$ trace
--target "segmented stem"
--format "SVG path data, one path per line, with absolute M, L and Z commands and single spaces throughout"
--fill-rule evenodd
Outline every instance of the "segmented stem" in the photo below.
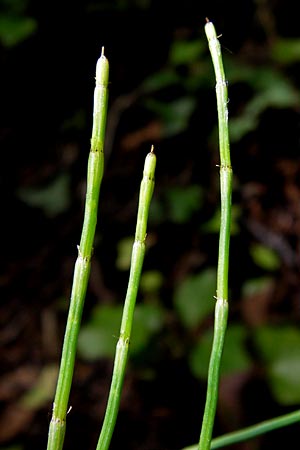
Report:
M 104 160 L 103 148 L 106 122 L 108 93 L 107 89 L 109 68 L 108 62 L 102 48 L 102 53 L 97 63 L 96 72 L 96 84 L 94 98 L 94 111 L 91 147 L 88 164 L 87 187 L 84 220 L 80 244 L 78 248 L 78 256 L 75 264 L 69 311 L 65 333 L 59 373 L 49 430 L 47 450 L 61 450 L 63 446 L 66 424 L 66 418 L 75 360 L 77 343 L 81 319 L 89 276 L 93 244 L 97 219 L 99 194 L 103 174 Z
M 128 352 L 132 327 L 134 310 L 136 301 L 145 252 L 145 245 L 147 224 L 150 204 L 154 187 L 154 178 L 156 162 L 156 157 L 152 148 L 145 161 L 143 176 L 140 189 L 138 210 L 136 230 L 131 259 L 131 265 L 127 292 L 124 305 L 119 338 L 116 349 L 112 379 L 106 412 L 102 428 L 97 447 L 97 450 L 105 450 L 109 448 L 118 413 L 125 372 L 128 356 Z
M 216 90 L 218 114 L 220 158 L 220 180 L 221 202 L 221 210 L 218 265 L 216 301 L 215 310 L 214 335 L 208 374 L 208 380 L 206 401 L 198 449 L 201 450 L 209 450 L 210 448 L 218 396 L 220 366 L 227 324 L 228 310 L 228 277 L 231 210 L 232 172 L 230 157 L 230 151 L 228 127 L 228 112 L 227 105 L 228 101 L 227 84 L 224 73 L 220 44 L 217 37 L 215 29 L 212 23 L 208 21 L 205 26 L 205 30 L 208 42 L 216 77 Z

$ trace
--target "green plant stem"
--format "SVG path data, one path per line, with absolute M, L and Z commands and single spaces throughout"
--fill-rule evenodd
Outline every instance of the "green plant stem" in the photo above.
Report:
M 75 264 L 69 311 L 65 333 L 60 367 L 48 437 L 48 450 L 60 450 L 63 446 L 66 424 L 66 418 L 75 360 L 77 343 L 83 307 L 88 283 L 95 230 L 97 221 L 99 192 L 103 174 L 104 160 L 104 155 L 103 151 L 107 110 L 108 90 L 107 92 L 109 65 L 102 48 L 102 53 L 97 63 L 96 72 L 96 84 L 94 96 L 94 109 L 91 147 L 88 164 L 87 187 L 84 221 L 77 259 Z
M 209 450 L 211 441 L 218 397 L 219 379 L 220 366 L 227 324 L 228 310 L 228 276 L 231 209 L 232 175 L 228 127 L 228 112 L 227 105 L 228 101 L 227 84 L 224 73 L 220 44 L 217 38 L 215 29 L 212 23 L 208 21 L 205 26 L 205 30 L 208 42 L 216 77 L 216 89 L 218 116 L 219 132 L 220 162 L 221 217 L 220 222 L 219 250 L 217 280 L 217 286 L 215 312 L 214 335 L 209 367 L 208 376 L 207 394 L 199 443 L 199 450 Z
M 145 253 L 145 245 L 147 224 L 150 204 L 154 187 L 154 178 L 156 162 L 156 157 L 152 148 L 150 153 L 146 157 L 143 175 L 140 190 L 135 240 L 133 246 L 129 279 L 127 292 L 124 305 L 119 338 L 117 344 L 111 386 L 104 420 L 97 446 L 97 450 L 105 450 L 109 448 L 118 413 L 126 367 L 135 305 Z
M 253 438 L 274 430 L 285 427 L 297 422 L 300 422 L 300 410 L 298 410 L 293 412 L 268 420 L 262 422 L 245 428 L 235 432 L 228 433 L 222 436 L 216 438 L 211 441 L 211 450 L 217 449 Z M 186 447 L 181 450 L 197 450 L 197 445 L 191 445 L 193 446 Z

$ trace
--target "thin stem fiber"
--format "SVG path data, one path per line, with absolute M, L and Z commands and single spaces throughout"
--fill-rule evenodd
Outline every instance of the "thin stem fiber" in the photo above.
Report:
M 248 427 L 232 432 L 223 435 L 213 439 L 212 438 L 210 450 L 215 450 L 230 445 L 245 441 L 257 437 L 261 435 L 275 430 L 281 428 L 291 425 L 295 423 L 300 422 L 300 409 L 295 411 L 275 418 L 270 419 Z M 185 448 L 181 450 L 197 450 L 198 446 L 196 445 L 192 445 Z

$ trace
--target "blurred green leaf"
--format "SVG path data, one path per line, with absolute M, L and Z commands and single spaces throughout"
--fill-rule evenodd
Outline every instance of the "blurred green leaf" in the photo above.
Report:
M 93 360 L 101 358 L 113 358 L 119 336 L 122 312 L 123 307 L 120 305 L 98 306 L 93 312 L 91 319 L 88 324 L 84 325 L 80 331 L 78 345 L 78 351 L 81 357 L 89 360 Z M 132 335 L 130 342 L 130 354 L 133 355 L 143 350 L 153 335 L 163 326 L 164 320 L 164 315 L 162 310 L 159 306 L 147 304 L 140 304 L 135 307 Z
M 284 64 L 289 64 L 294 63 L 300 61 L 300 38 L 280 38 L 275 41 L 272 47 L 271 52 L 272 58 L 277 62 Z
M 34 386 L 21 398 L 21 403 L 28 408 L 33 409 L 37 409 L 43 406 L 51 400 L 52 400 L 55 392 L 56 383 L 57 381 L 58 369 L 58 365 L 48 365 L 42 369 L 38 379 Z
M 250 68 L 246 70 L 240 70 L 240 73 L 236 75 L 236 81 L 246 81 L 254 90 L 255 94 L 249 102 L 245 105 L 244 110 L 240 113 L 238 117 L 232 117 L 229 122 L 230 136 L 232 142 L 236 142 L 249 132 L 255 130 L 258 125 L 260 116 L 267 108 L 282 108 L 297 107 L 299 103 L 300 99 L 299 93 L 288 79 L 287 79 L 279 72 L 273 69 L 267 68 L 256 69 Z
M 231 119 L 230 118 L 229 125 L 230 135 L 231 141 L 232 143 L 237 142 L 250 132 L 255 130 L 257 128 L 258 124 L 258 118 L 254 115 L 247 115 L 244 111 L 239 117 L 235 117 Z
M 74 129 L 79 130 L 83 130 L 86 125 L 87 120 L 86 119 L 86 111 L 83 109 L 78 109 L 72 113 L 70 117 L 67 118 L 62 122 L 61 127 L 61 131 L 65 132 L 69 131 L 73 131 Z
M 268 65 L 252 66 L 248 64 L 244 64 L 239 60 L 232 58 L 226 58 L 226 67 L 227 79 L 230 80 L 230 85 L 237 83 L 244 83 L 251 87 L 255 93 L 261 93 L 270 90 L 279 88 L 279 90 L 289 92 L 291 88 L 297 96 L 299 95 L 291 82 L 286 76 L 285 74 L 273 66 Z
M 135 355 L 143 351 L 148 344 L 150 340 L 154 334 L 161 330 L 164 324 L 164 313 L 161 307 L 157 305 L 147 304 L 140 304 L 136 306 L 134 314 L 134 319 L 132 331 L 132 338 L 130 344 L 130 351 L 131 355 Z
M 271 271 L 273 271 L 277 270 L 280 266 L 280 260 L 276 252 L 268 247 L 265 246 L 261 244 L 253 244 L 250 249 L 250 253 L 255 264 L 263 269 Z
M 218 208 L 213 215 L 210 220 L 205 223 L 201 226 L 201 230 L 207 233 L 219 233 L 220 229 L 220 224 L 221 212 L 220 208 Z M 240 217 L 241 213 L 241 206 L 236 204 L 233 204 L 231 210 L 231 235 L 236 235 L 239 231 L 239 226 L 238 221 Z
M 161 287 L 163 281 L 163 277 L 161 273 L 159 271 L 153 270 L 144 272 L 141 277 L 140 284 L 140 290 L 145 294 L 156 294 L 159 290 Z
M 150 221 L 155 224 L 164 222 L 165 221 L 171 221 L 178 224 L 185 223 L 191 219 L 194 213 L 200 210 L 203 200 L 203 191 L 200 185 L 192 185 L 183 187 L 177 186 L 170 187 L 165 189 L 160 198 L 156 197 L 152 200 L 151 207 Z
M 241 325 L 235 324 L 237 325 L 230 325 L 227 330 L 226 333 L 224 349 L 221 366 L 221 375 L 228 375 L 234 373 L 248 371 L 251 367 L 252 361 L 246 347 L 247 330 Z
M 196 99 L 191 97 L 186 96 L 177 99 L 171 102 L 165 103 L 152 99 L 148 99 L 146 102 L 146 106 L 152 111 L 156 113 L 161 119 L 163 124 L 163 128 L 162 132 L 165 137 L 170 137 L 178 134 L 186 130 L 191 116 L 196 106 Z
M 116 267 L 120 270 L 124 271 L 129 269 L 130 268 L 131 258 L 132 249 L 134 241 L 134 237 L 133 236 L 129 236 L 122 239 L 118 242 L 117 247 L 117 252 Z
M 152 74 L 148 79 L 144 80 L 141 86 L 143 93 L 151 93 L 178 83 L 180 80 L 173 70 L 168 69 L 164 69 L 154 74 Z
M 226 67 L 227 77 L 230 81 L 230 85 L 237 83 L 244 83 L 250 87 L 253 91 L 253 96 L 244 106 L 243 110 L 239 112 L 238 118 L 230 116 L 229 126 L 231 142 L 237 142 L 248 133 L 255 130 L 259 124 L 260 116 L 267 108 L 297 108 L 299 104 L 300 98 L 299 92 L 288 78 L 276 68 L 269 66 L 252 66 L 245 64 L 241 64 L 241 61 L 237 61 L 232 58 L 226 58 Z
M 106 305 L 96 307 L 93 312 L 90 321 L 85 325 L 83 325 L 79 334 L 78 345 L 78 351 L 81 357 L 90 360 L 107 357 L 112 358 L 115 352 L 117 342 L 119 335 L 122 313 L 122 305 Z
M 283 327 L 264 327 L 257 329 L 254 336 L 254 340 L 256 347 L 260 354 L 266 366 L 267 377 L 269 382 L 270 387 L 276 400 L 280 403 L 286 405 L 300 404 L 300 351 L 300 330 L 292 326 L 285 326 Z
M 242 291 L 242 296 L 245 297 L 253 296 L 260 293 L 270 289 L 270 288 L 273 284 L 273 279 L 269 277 L 261 277 L 259 278 L 252 279 L 246 280 L 247 281 L 243 284 Z
M 78 352 L 81 357 L 88 360 L 92 361 L 101 358 L 112 358 L 115 352 L 118 335 L 113 335 L 111 331 L 109 333 L 108 327 L 96 327 L 95 324 L 90 324 L 82 327 L 82 329 L 79 335 L 78 348 Z
M 17 192 L 20 199 L 30 206 L 37 207 L 43 210 L 48 217 L 53 217 L 65 211 L 69 207 L 71 198 L 70 197 L 70 178 L 68 174 L 60 174 L 48 185 L 44 187 L 34 187 L 22 188 Z
M 211 352 L 213 339 L 213 331 L 209 330 L 204 333 L 194 347 L 193 347 L 188 356 L 188 360 L 191 372 L 195 377 L 203 380 L 207 380 L 208 374 L 208 370 Z
M 199 210 L 202 206 L 203 192 L 199 185 L 190 185 L 192 186 L 180 187 L 173 187 L 166 190 L 165 194 L 167 206 L 168 215 L 170 220 L 175 223 L 186 223 L 192 216 L 194 212 Z
M 149 218 L 149 224 L 151 225 L 155 225 L 163 223 L 166 219 L 166 211 L 165 206 L 161 200 L 156 196 L 155 195 L 151 202 Z
M 0 14 L 0 39 L 3 45 L 7 47 L 12 47 L 18 44 L 32 35 L 37 29 L 37 24 L 36 20 L 30 17 L 9 15 L 7 14 Z
M 178 40 L 173 42 L 170 49 L 169 58 L 169 62 L 173 65 L 190 64 L 195 61 L 198 61 L 203 54 L 206 49 L 206 44 L 204 40 L 194 40 L 190 41 L 182 40 Z
M 174 295 L 174 303 L 180 319 L 185 327 L 192 329 L 199 325 L 201 321 L 209 315 L 214 309 L 215 302 L 214 297 L 216 290 L 216 270 L 209 268 L 197 275 L 194 275 L 187 278 L 177 286 Z
M 228 375 L 239 372 L 243 372 L 250 369 L 252 364 L 252 361 L 247 351 L 245 343 L 247 335 L 245 328 L 240 325 L 231 325 L 227 328 L 220 372 L 221 375 Z M 210 330 L 205 333 L 201 337 L 189 355 L 189 363 L 193 374 L 197 377 L 203 379 L 207 379 L 208 370 L 213 338 L 213 331 Z

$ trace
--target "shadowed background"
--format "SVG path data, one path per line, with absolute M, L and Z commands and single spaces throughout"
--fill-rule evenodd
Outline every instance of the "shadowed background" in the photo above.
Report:
M 300 407 L 300 312 L 299 251 L 300 213 L 299 104 L 300 41 L 298 18 L 293 1 L 195 2 L 137 0 L 61 2 L 2 0 L 0 13 L 1 107 L 0 137 L 1 147 L 0 175 L 2 212 L 1 229 L 0 376 L 0 449 L 22 450 L 45 448 L 73 272 L 82 225 L 87 162 L 91 132 L 95 66 L 103 45 L 110 63 L 109 112 L 105 152 L 106 161 L 90 283 L 88 289 L 67 424 L 65 448 L 95 448 L 106 404 L 123 300 L 126 290 L 139 187 L 145 157 L 153 143 L 158 158 L 155 190 L 148 227 L 147 250 L 120 413 L 111 449 L 177 450 L 198 440 L 205 397 L 205 384 L 212 332 L 219 218 L 217 118 L 213 70 L 204 33 L 205 16 L 212 20 L 220 36 L 229 88 L 229 108 L 234 178 L 230 281 L 230 314 L 215 431 L 218 435 Z M 239 450 L 278 449 L 296 440 L 297 425 L 239 446 Z

